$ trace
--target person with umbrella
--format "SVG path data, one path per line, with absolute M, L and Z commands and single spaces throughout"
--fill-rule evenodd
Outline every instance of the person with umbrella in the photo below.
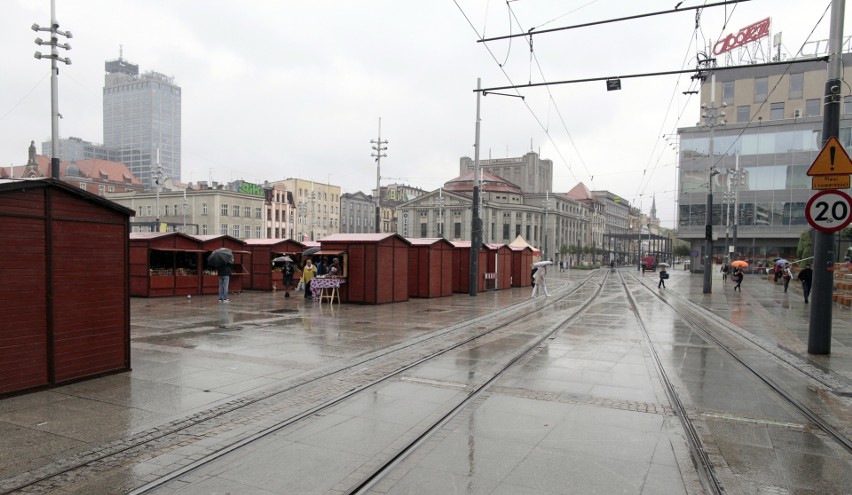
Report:
M 229 303 L 228 295 L 229 289 L 229 279 L 231 275 L 231 270 L 233 262 L 233 253 L 230 249 L 224 248 L 219 248 L 211 253 L 208 257 L 208 266 L 216 269 L 219 280 L 218 294 L 220 303 Z
M 533 268 L 538 268 L 534 275 L 534 282 L 531 296 L 532 298 L 536 297 L 539 291 L 539 287 L 544 292 L 545 296 L 550 297 L 546 285 L 545 277 L 547 272 L 547 265 L 552 264 L 552 261 L 542 261 L 533 264 Z
M 290 297 L 289 291 L 293 284 L 293 279 L 295 268 L 292 258 L 286 255 L 273 259 L 273 262 L 283 262 L 284 264 L 282 268 L 282 284 L 285 290 L 285 299 Z

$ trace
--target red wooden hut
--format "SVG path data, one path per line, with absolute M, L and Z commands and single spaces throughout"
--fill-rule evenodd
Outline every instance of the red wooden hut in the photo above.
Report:
M 374 304 L 408 301 L 408 261 L 409 241 L 397 234 L 387 233 L 367 233 L 365 234 L 334 234 L 319 240 L 322 250 L 314 255 L 342 255 L 346 257 L 348 266 L 344 272 L 347 276 L 345 283 L 341 287 L 341 297 L 343 302 Z
M 452 263 L 453 245 L 448 241 L 442 238 L 407 238 L 411 245 L 409 249 L 409 266 L 408 271 L 409 297 L 432 298 L 453 295 L 453 267 Z
M 0 396 L 12 393 L 130 369 L 130 314 L 128 272 L 129 250 L 129 218 L 134 211 L 55 179 L 0 181 L 0 249 L 4 257 L 0 270 L 0 299 L 6 309 L 0 319 Z
M 218 294 L 218 275 L 216 270 L 207 267 L 206 262 L 208 255 L 218 248 L 224 247 L 233 250 L 234 262 L 229 283 L 229 292 L 238 293 L 242 291 L 249 273 L 246 268 L 250 266 L 250 252 L 243 241 L 228 235 L 193 235 L 189 237 L 197 239 L 201 244 L 203 264 L 201 294 Z
M 469 277 L 470 271 L 470 257 L 471 241 L 451 241 L 454 247 L 452 256 L 453 272 L 453 292 L 462 293 L 470 293 Z M 478 259 L 477 293 L 485 290 L 485 273 L 487 273 L 487 251 L 484 249 L 480 249 Z
M 134 232 L 130 234 L 130 295 L 146 297 L 186 295 L 197 295 L 201 293 L 201 271 L 203 250 L 199 241 L 185 234 L 176 232 L 167 233 L 155 232 L 138 233 Z
M 498 290 L 507 289 L 511 287 L 512 277 L 512 251 L 507 245 L 493 244 L 489 243 L 482 246 L 487 250 L 487 272 L 493 274 L 493 282 L 491 288 Z
M 265 290 L 272 290 L 274 282 L 277 288 L 282 286 L 282 275 L 277 271 L 273 271 L 272 259 L 289 254 L 295 261 L 304 249 L 304 244 L 291 239 L 246 239 L 246 247 L 251 253 L 251 264 L 248 275 L 245 279 L 244 289 Z
M 534 252 L 532 248 L 528 246 L 520 247 L 509 246 L 512 256 L 511 261 L 512 287 L 529 287 L 532 283 L 532 278 L 531 274 Z

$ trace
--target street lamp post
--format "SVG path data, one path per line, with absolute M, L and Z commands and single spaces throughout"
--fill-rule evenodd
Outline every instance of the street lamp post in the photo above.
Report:
M 59 44 L 57 36 L 63 36 L 69 39 L 73 37 L 70 31 L 60 31 L 55 12 L 55 0 L 51 0 L 51 18 L 50 27 L 44 28 L 34 23 L 31 28 L 37 32 L 42 31 L 51 33 L 50 41 L 45 41 L 40 38 L 36 38 L 35 43 L 40 46 L 47 44 L 51 47 L 51 55 L 44 55 L 38 51 L 33 55 L 37 59 L 49 58 L 51 62 L 51 139 L 52 152 L 50 176 L 55 179 L 59 179 L 60 174 L 59 169 L 60 162 L 59 153 L 59 137 L 58 120 L 61 116 L 58 110 L 58 71 L 57 62 L 62 62 L 68 65 L 72 64 L 70 57 L 60 57 L 57 50 L 59 47 L 69 51 L 72 47 L 67 43 Z

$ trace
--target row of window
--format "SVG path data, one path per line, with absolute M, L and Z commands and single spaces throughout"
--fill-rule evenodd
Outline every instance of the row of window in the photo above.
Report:
M 803 226 L 808 224 L 805 214 L 806 202 L 785 202 L 743 203 L 739 204 L 738 213 L 733 204 L 714 204 L 712 211 L 712 224 L 718 226 L 733 225 L 736 217 L 738 226 L 743 227 L 762 227 Z M 700 227 L 705 225 L 706 219 L 706 205 L 702 204 L 680 205 L 679 223 L 681 227 Z
M 220 224 L 220 234 L 225 235 L 230 235 L 236 238 L 252 238 L 252 229 L 250 225 L 246 225 L 241 229 L 241 225 L 232 225 L 229 232 L 229 224 Z M 262 238 L 262 226 L 255 226 L 254 235 L 255 238 Z M 205 226 L 204 225 L 206 231 L 206 224 Z
M 252 208 L 249 206 L 242 207 L 238 205 L 234 205 L 231 207 L 227 204 L 221 204 L 220 216 L 229 216 L 229 211 L 231 212 L 233 217 L 241 217 L 241 209 L 244 217 L 251 218 L 252 214 Z M 254 218 L 258 219 L 262 219 L 262 210 L 259 206 L 254 209 Z M 204 214 L 207 214 L 206 204 L 204 204 Z

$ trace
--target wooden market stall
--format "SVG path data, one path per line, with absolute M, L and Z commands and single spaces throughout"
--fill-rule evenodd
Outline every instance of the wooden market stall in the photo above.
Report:
M 529 287 L 532 283 L 532 277 L 531 272 L 534 259 L 534 250 L 529 246 L 513 246 L 509 245 L 511 252 L 511 268 L 512 278 L 511 283 L 512 287 Z
M 491 280 L 488 285 L 489 289 L 499 290 L 511 288 L 512 279 L 512 250 L 506 245 L 488 243 L 483 245 L 483 249 L 486 249 L 488 253 L 487 260 L 487 273 L 491 276 Z
M 5 282 L 0 287 L 0 292 L 5 310 L 0 321 L 0 396 L 130 369 L 130 306 L 128 276 L 129 254 L 129 218 L 134 211 L 55 179 L 0 180 L 0 248 L 4 256 L 0 275 Z
M 346 258 L 345 275 L 345 283 L 340 287 L 341 301 L 368 304 L 378 304 L 408 301 L 408 254 L 410 242 L 397 234 L 389 233 L 333 234 L 320 240 L 322 253 L 344 253 Z
M 243 290 L 249 273 L 247 269 L 251 262 L 251 252 L 247 250 L 245 242 L 228 235 L 191 235 L 191 237 L 199 241 L 202 249 L 202 269 L 201 294 L 218 294 L 218 275 L 217 270 L 207 266 L 207 258 L 212 251 L 222 247 L 233 250 L 234 260 L 231 276 L 229 282 L 229 292 L 238 293 Z
M 470 267 L 470 257 L 471 241 L 451 241 L 454 247 L 452 256 L 453 272 L 453 292 L 462 293 L 469 293 L 470 285 L 469 281 Z M 477 292 L 481 292 L 485 290 L 485 273 L 487 273 L 487 251 L 484 249 L 480 249 L 478 255 L 478 261 Z
M 157 232 L 146 232 L 142 233 L 132 232 L 130 236 L 130 296 L 152 297 L 201 294 L 201 271 L 203 250 L 199 241 L 185 234 L 176 232 L 165 233 Z
M 290 255 L 294 262 L 305 248 L 304 244 L 291 239 L 247 239 L 245 242 L 247 250 L 251 251 L 251 261 L 248 275 L 245 279 L 244 289 L 263 290 L 273 290 L 273 283 L 277 287 L 282 287 L 283 276 L 279 270 L 274 269 L 272 260 L 281 256 Z
M 408 273 L 409 297 L 429 298 L 449 296 L 454 292 L 452 284 L 453 278 L 453 245 L 448 241 L 442 238 L 407 238 L 411 245 L 409 249 L 409 264 Z

